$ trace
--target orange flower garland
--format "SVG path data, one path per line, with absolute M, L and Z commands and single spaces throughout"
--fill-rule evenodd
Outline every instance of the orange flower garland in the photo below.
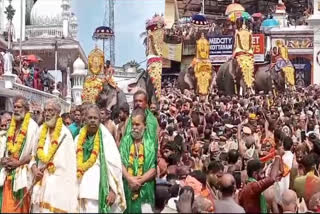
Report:
M 138 152 L 138 170 L 137 175 L 134 175 L 133 165 L 134 163 L 135 144 L 133 142 L 132 145 L 130 147 L 129 161 L 128 168 L 128 173 L 132 176 L 141 176 L 143 175 L 144 157 L 144 147 L 142 143 L 139 145 Z M 132 196 L 132 200 L 136 200 L 139 196 L 139 193 L 135 192 Z
M 31 114 L 29 113 L 27 113 L 24 118 L 20 131 L 14 143 L 13 141 L 16 130 L 16 121 L 14 117 L 14 115 L 11 121 L 10 126 L 8 130 L 7 144 L 7 148 L 9 152 L 14 158 L 18 159 L 22 145 L 26 136 L 29 123 L 31 118 Z
M 93 149 L 88 160 L 84 162 L 83 157 L 83 144 L 85 143 L 87 136 L 87 129 L 88 131 L 87 125 L 80 130 L 80 132 L 77 144 L 77 153 L 76 151 L 77 157 L 77 177 L 80 179 L 86 171 L 94 165 L 97 159 L 100 149 L 100 142 L 99 129 L 95 135 Z
M 48 170 L 51 174 L 55 172 L 55 167 L 53 163 L 53 162 L 50 161 L 52 158 L 58 147 L 58 140 L 60 136 L 63 124 L 62 118 L 58 118 L 54 131 L 50 146 L 48 152 L 48 154 L 45 154 L 44 150 L 44 146 L 46 141 L 46 138 L 48 130 L 48 126 L 44 123 L 41 130 L 38 146 L 37 151 L 37 156 L 39 160 L 45 164 L 48 164 Z

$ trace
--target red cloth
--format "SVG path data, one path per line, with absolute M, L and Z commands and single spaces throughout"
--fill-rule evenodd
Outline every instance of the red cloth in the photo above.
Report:
M 308 204 L 310 199 L 315 193 L 320 192 L 320 178 L 316 176 L 313 174 L 306 176 L 305 188 L 304 199 Z
M 274 184 L 275 180 L 270 177 L 266 178 L 256 182 L 251 182 L 245 185 L 239 194 L 239 204 L 245 209 L 246 213 L 260 213 L 260 194 Z
M 269 161 L 273 159 L 275 156 L 276 155 L 275 150 L 273 147 L 268 154 L 269 155 L 263 156 L 265 157 L 260 158 L 260 161 L 264 163 Z

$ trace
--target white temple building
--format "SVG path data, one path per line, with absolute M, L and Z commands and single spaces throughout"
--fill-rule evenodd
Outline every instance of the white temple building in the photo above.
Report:
M 61 71 L 62 83 L 61 97 L 70 103 L 71 93 L 71 85 L 70 78 L 73 71 L 73 64 L 76 59 L 80 57 L 86 68 L 88 64 L 86 55 L 77 38 L 78 25 L 76 16 L 71 10 L 71 0 L 12 0 L 11 4 L 15 11 L 11 28 L 13 31 L 12 40 L 13 40 L 11 48 L 14 56 L 19 56 L 21 50 L 23 55 L 28 55 L 33 54 L 43 59 L 43 61 L 35 66 L 41 70 L 44 69 Z M 9 24 L 5 12 L 6 8 L 9 4 L 9 0 L 0 0 L 0 49 L 6 49 L 8 45 L 8 37 L 7 37 Z M 30 99 L 44 100 L 53 96 L 44 92 L 14 83 L 13 88 L 15 91 L 30 95 Z M 39 94 L 36 96 L 31 96 L 33 94 Z M 8 109 L 7 103 L 5 108 Z M 65 103 L 67 109 L 67 103 Z
M 13 41 L 17 42 L 21 37 L 22 41 L 37 37 L 45 38 L 52 37 L 62 37 L 64 29 L 68 30 L 69 36 L 76 40 L 77 38 L 77 20 L 75 16 L 71 11 L 71 0 L 14 0 L 11 4 L 15 10 L 15 14 L 13 18 L 13 24 L 14 32 Z M 0 34 L 2 34 L 8 30 L 8 21 L 5 13 L 4 12 L 6 8 L 9 4 L 9 0 L 0 0 Z M 22 27 L 22 37 L 20 35 L 20 27 Z M 22 1 L 22 7 L 20 6 Z M 65 22 L 66 19 L 68 23 Z
M 12 23 L 14 28 L 12 49 L 15 56 L 18 56 L 20 52 L 20 38 L 22 39 L 22 55 L 34 54 L 42 58 L 44 61 L 37 65 L 40 69 L 55 70 L 60 70 L 62 75 L 62 86 L 63 84 L 62 96 L 66 98 L 68 90 L 67 78 L 68 74 L 67 70 L 69 69 L 71 74 L 73 71 L 73 63 L 79 56 L 84 62 L 87 68 L 87 57 L 78 40 L 77 39 L 77 29 L 78 25 L 76 16 L 71 11 L 71 0 L 14 0 L 11 4 L 16 11 Z M 9 0 L 0 0 L 0 36 L 8 30 L 8 21 L 5 13 L 4 12 L 9 3 Z M 57 64 L 55 59 L 56 49 L 57 51 Z M 22 35 L 20 36 L 20 27 L 22 27 Z M 5 38 L 0 39 L 0 43 Z

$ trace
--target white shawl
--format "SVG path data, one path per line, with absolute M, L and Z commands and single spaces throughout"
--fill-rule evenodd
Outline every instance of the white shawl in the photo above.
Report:
M 105 158 L 105 161 L 107 165 L 109 184 L 110 187 L 116 195 L 116 199 L 115 202 L 111 208 L 110 212 L 115 213 L 122 213 L 126 208 L 126 203 L 123 185 L 122 174 L 122 164 L 120 154 L 118 148 L 112 135 L 104 125 L 100 124 L 100 128 L 102 135 Z M 79 182 L 80 188 L 79 198 L 84 198 L 98 200 L 98 188 L 94 188 L 95 185 L 91 185 L 92 181 L 97 182 L 97 186 L 99 184 L 100 176 L 100 170 L 94 169 L 92 168 L 100 166 L 99 159 L 98 157 L 95 165 L 88 170 L 84 175 L 81 181 Z M 76 144 L 77 143 L 79 135 L 75 140 Z
M 48 210 L 54 212 L 64 212 L 73 213 L 77 212 L 78 208 L 78 204 L 77 197 L 78 189 L 76 173 L 76 163 L 75 144 L 72 137 L 71 133 L 68 128 L 63 125 L 58 141 L 61 145 L 58 149 L 53 159 L 53 162 L 56 168 L 55 172 L 53 174 L 49 174 L 48 170 L 45 169 L 43 179 L 35 185 L 33 190 L 31 202 L 33 206 L 33 212 L 47 212 Z M 45 153 L 47 153 L 50 145 L 50 137 L 48 131 L 44 149 Z M 37 166 L 41 168 L 46 165 L 40 161 Z M 32 152 L 35 158 L 37 148 L 36 146 Z M 35 160 L 34 157 L 30 164 L 31 166 L 37 162 Z M 41 134 L 41 126 L 38 133 L 38 137 Z M 62 142 L 61 142 L 63 135 L 67 135 Z

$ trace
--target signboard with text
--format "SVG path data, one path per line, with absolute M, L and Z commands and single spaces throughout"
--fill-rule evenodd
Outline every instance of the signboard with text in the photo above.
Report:
M 254 56 L 255 62 L 264 62 L 265 56 L 265 38 L 263 34 L 253 34 L 252 41 L 252 43 L 254 51 Z
M 217 36 L 213 37 L 208 38 L 210 46 L 210 59 L 213 64 L 221 64 L 225 62 L 232 57 L 233 48 L 234 40 L 233 36 Z M 264 62 L 265 54 L 265 38 L 263 34 L 253 34 L 252 39 L 252 46 L 253 44 L 255 62 Z
M 215 36 L 217 37 L 212 37 L 208 38 L 210 46 L 210 59 L 212 63 L 223 63 L 227 61 L 228 59 L 232 57 L 233 45 L 233 37 L 231 36 Z

